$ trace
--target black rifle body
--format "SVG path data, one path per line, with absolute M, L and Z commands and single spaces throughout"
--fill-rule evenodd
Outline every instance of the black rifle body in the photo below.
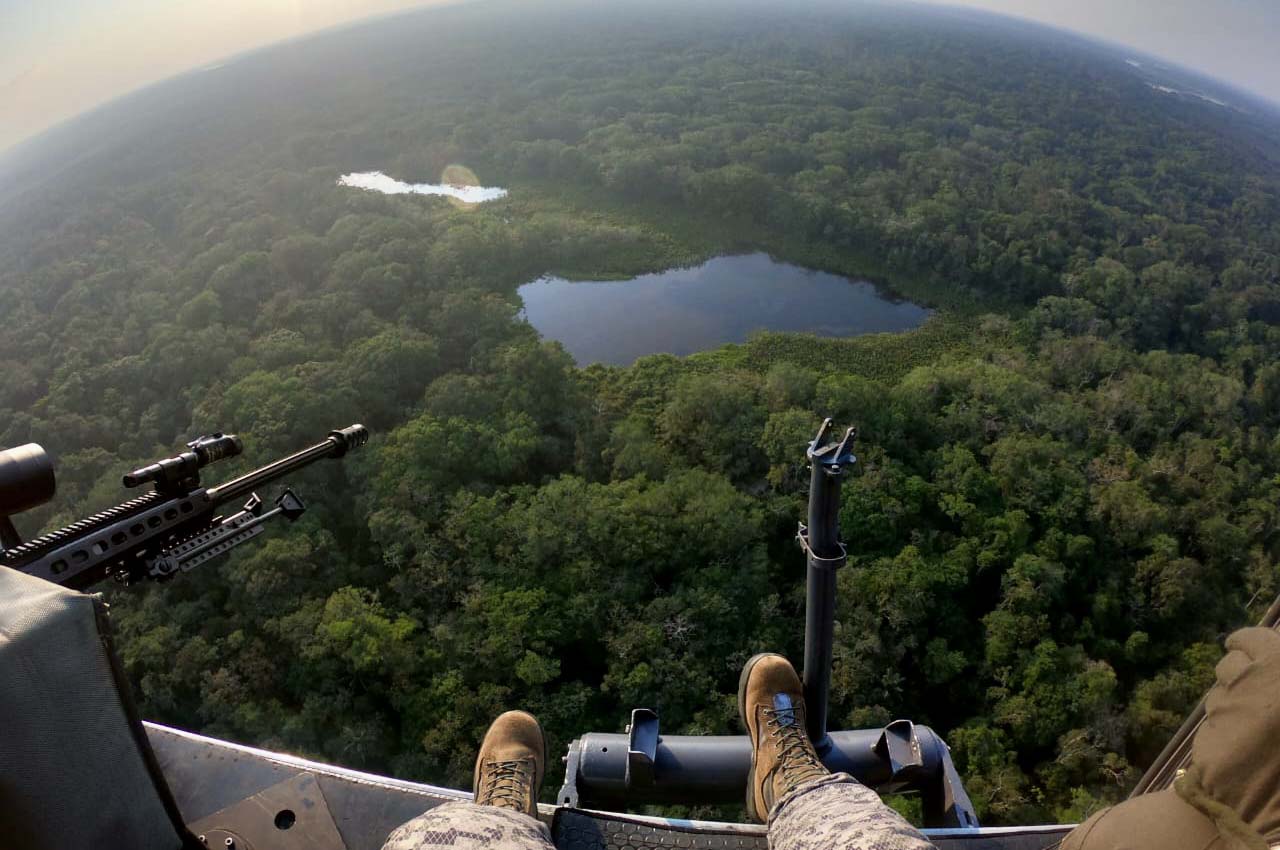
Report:
M 225 527 L 221 512 L 226 506 L 253 495 L 254 490 L 324 458 L 339 458 L 368 441 L 368 431 L 359 425 L 332 432 L 325 441 L 218 486 L 205 488 L 194 478 L 189 487 L 158 489 L 0 553 L 0 564 L 73 589 L 84 590 L 112 575 L 127 584 L 143 578 L 167 579 L 176 560 L 166 555 L 194 541 L 226 531 L 226 550 L 249 535 L 235 527 Z M 240 510 L 232 526 L 245 526 Z M 296 512 L 284 508 L 285 515 Z

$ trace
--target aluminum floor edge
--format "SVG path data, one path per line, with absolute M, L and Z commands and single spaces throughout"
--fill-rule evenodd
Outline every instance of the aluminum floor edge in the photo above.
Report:
M 380 850 L 384 838 L 399 824 L 439 804 L 472 796 L 467 792 L 385 777 L 219 740 L 148 722 L 145 726 L 154 751 L 187 823 L 196 822 L 302 772 L 315 774 L 347 850 Z M 667 819 L 627 814 L 568 809 L 542 805 L 539 817 L 551 825 L 558 850 L 644 850 L 666 848 L 685 850 L 768 850 L 763 826 Z M 924 830 L 939 850 L 1048 850 L 1070 830 L 1069 824 L 1032 827 Z

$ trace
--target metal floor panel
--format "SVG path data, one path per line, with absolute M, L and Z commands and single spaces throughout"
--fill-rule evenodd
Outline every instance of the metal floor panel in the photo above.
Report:
M 379 850 L 386 836 L 398 825 L 432 807 L 453 800 L 470 799 L 470 793 L 370 774 L 210 738 L 146 722 L 147 734 L 185 820 L 192 824 L 300 773 L 314 773 L 347 850 Z M 559 850 L 648 850 L 652 848 L 678 848 L 682 850 L 767 850 L 764 826 L 698 822 L 542 806 L 539 817 L 550 824 Z M 1067 826 L 924 831 L 940 850 L 1047 850 L 1071 828 Z

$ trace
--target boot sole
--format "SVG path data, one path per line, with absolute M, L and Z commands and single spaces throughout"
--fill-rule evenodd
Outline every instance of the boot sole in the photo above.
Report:
M 748 817 L 759 823 L 767 823 L 767 813 L 763 816 L 756 810 L 754 793 L 756 765 L 756 743 L 747 720 L 746 703 L 746 691 L 747 683 L 753 668 L 762 659 L 779 655 L 776 653 L 767 652 L 754 655 L 746 663 L 740 676 L 738 692 L 738 710 L 740 721 L 751 739 L 751 765 L 748 773 L 746 791 L 746 812 Z

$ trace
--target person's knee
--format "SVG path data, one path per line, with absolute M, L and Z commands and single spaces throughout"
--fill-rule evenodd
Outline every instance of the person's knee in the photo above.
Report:
M 1239 630 L 1227 638 L 1227 653 L 1216 667 L 1216 683 L 1206 698 L 1206 716 L 1193 741 L 1191 758 L 1204 794 L 1235 811 L 1243 821 L 1269 841 L 1280 839 L 1280 758 L 1273 743 L 1280 739 L 1280 633 L 1270 629 L 1256 627 Z
M 1095 815 L 1071 833 L 1061 846 L 1065 850 L 1164 850 L 1206 850 L 1212 848 L 1263 847 L 1280 836 L 1280 760 L 1268 743 L 1280 739 L 1280 634 L 1271 629 L 1249 628 L 1235 632 L 1226 641 L 1227 654 L 1216 667 L 1216 682 L 1206 698 L 1206 716 L 1193 741 L 1190 765 L 1171 789 L 1138 797 Z
M 1061 850 L 1229 850 L 1213 821 L 1169 790 L 1161 792 L 1140 796 L 1099 812 L 1071 832 L 1060 845 Z

